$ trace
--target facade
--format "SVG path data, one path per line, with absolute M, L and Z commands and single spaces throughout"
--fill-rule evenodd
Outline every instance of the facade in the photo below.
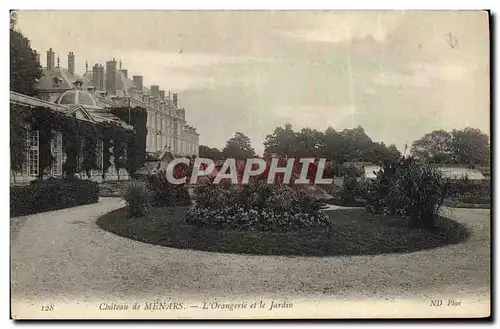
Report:
M 128 123 L 121 120 L 110 112 L 110 108 L 117 107 L 127 107 L 132 111 L 138 108 L 147 109 L 147 131 L 146 152 L 159 154 L 160 156 L 167 151 L 177 156 L 198 156 L 199 135 L 194 128 L 188 125 L 185 118 L 185 109 L 178 107 L 178 97 L 176 93 L 166 95 L 164 90 L 160 90 L 159 85 L 154 85 L 149 88 L 143 87 L 143 76 L 133 76 L 132 80 L 128 78 L 127 70 L 117 66 L 116 60 L 106 61 L 106 68 L 99 64 L 94 65 L 90 71 L 86 64 L 86 72 L 81 76 L 75 73 L 75 55 L 71 51 L 68 55 L 68 63 L 67 68 L 60 67 L 58 57 L 56 62 L 54 50 L 48 49 L 46 65 L 43 69 L 43 76 L 38 83 L 38 94 L 36 98 L 11 92 L 10 97 L 10 102 L 33 107 L 46 107 L 80 119 L 96 123 L 107 121 L 117 122 L 127 129 L 134 129 Z M 38 135 L 35 131 L 29 133 L 27 137 L 28 142 L 27 161 L 22 173 L 17 173 L 14 178 L 18 181 L 23 181 L 35 178 L 39 174 L 38 161 Z M 65 156 L 62 150 L 62 135 L 55 132 L 52 144 L 52 152 L 54 159 L 49 176 L 61 176 Z M 118 174 L 113 166 L 108 171 L 106 177 L 111 178 L 127 178 L 126 172 L 121 170 Z M 92 178 L 100 179 L 103 172 L 99 169 L 92 172 Z M 102 145 L 97 149 L 98 159 L 102 160 Z
M 50 48 L 47 52 L 47 60 L 43 78 L 40 80 L 38 88 L 41 98 L 48 101 L 57 102 L 61 94 L 72 89 L 74 82 L 78 80 L 82 81 L 82 88 L 92 93 L 98 101 L 99 110 L 95 111 L 100 115 L 109 116 L 105 108 L 116 107 L 130 107 L 132 110 L 137 107 L 141 107 L 147 110 L 148 115 L 147 126 L 148 130 L 146 148 L 146 152 L 163 154 L 166 150 L 177 156 L 198 156 L 199 136 L 195 128 L 187 124 L 185 116 L 186 110 L 178 106 L 178 93 L 166 94 L 165 90 L 160 90 L 160 85 L 153 85 L 147 88 L 143 85 L 143 75 L 134 75 L 130 80 L 127 69 L 122 68 L 122 64 L 114 59 L 106 62 L 106 66 L 97 63 L 90 69 L 86 64 L 86 72 L 81 76 L 75 74 L 75 55 L 71 51 L 68 55 L 68 64 L 66 69 L 59 66 L 59 62 L 55 65 L 55 52 Z

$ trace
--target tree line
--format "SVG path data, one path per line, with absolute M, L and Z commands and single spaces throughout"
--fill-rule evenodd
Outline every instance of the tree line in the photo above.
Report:
M 377 162 L 388 158 L 395 159 L 401 156 L 401 152 L 393 145 L 388 146 L 381 142 L 373 142 L 361 126 L 353 129 L 345 129 L 338 132 L 330 127 L 323 132 L 309 128 L 304 128 L 299 131 L 294 131 L 292 125 L 287 123 L 282 127 L 276 127 L 272 134 L 267 135 L 264 144 L 265 148 L 263 156 L 268 157 L 272 155 L 291 157 L 319 157 L 340 163 L 348 161 Z M 238 131 L 234 136 L 227 141 L 225 147 L 221 150 L 204 145 L 200 145 L 199 156 L 216 159 L 223 159 L 228 157 L 245 158 L 256 156 L 249 137 Z
M 324 132 L 309 128 L 304 128 L 299 131 L 295 131 L 290 123 L 280 127 L 276 127 L 272 134 L 267 135 L 264 144 L 264 158 L 273 155 L 292 157 L 320 157 L 336 163 L 353 162 L 367 162 L 380 163 L 384 160 L 397 160 L 403 155 L 394 144 L 388 145 L 382 142 L 375 142 L 369 137 L 361 126 L 351 129 L 345 129 L 339 132 L 329 126 Z M 488 135 L 475 128 L 466 128 L 449 132 L 442 130 L 437 130 L 427 134 L 413 143 L 410 152 L 413 157 L 429 161 L 438 164 L 450 164 L 483 165 L 488 164 L 490 159 L 490 147 Z M 199 145 L 199 157 L 215 159 L 224 159 L 230 157 L 241 159 L 257 156 L 251 144 L 250 138 L 241 132 L 237 132 L 226 143 L 222 150 L 204 145 Z

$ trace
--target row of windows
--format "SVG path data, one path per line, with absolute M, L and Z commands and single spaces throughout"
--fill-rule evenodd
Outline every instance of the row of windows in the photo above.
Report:
M 28 131 L 27 142 L 28 142 L 27 159 L 27 174 L 30 176 L 39 176 L 39 131 Z M 66 160 L 66 157 L 62 149 L 62 133 L 55 133 L 54 137 L 51 141 L 51 152 L 54 159 L 51 165 L 50 172 L 51 176 L 63 176 L 62 168 L 63 164 Z M 92 170 L 92 174 L 96 175 L 102 170 L 103 164 L 103 146 L 102 141 L 96 144 L 96 151 L 98 170 Z M 82 152 L 84 145 L 82 140 L 78 162 L 79 168 L 82 168 L 83 160 Z
M 148 134 L 147 141 L 148 149 L 155 151 L 167 148 L 172 152 L 186 154 L 188 155 L 197 154 L 197 143 L 192 143 L 180 140 L 179 139 L 176 146 L 174 138 L 160 135 L 154 135 Z M 32 131 L 28 133 L 27 140 L 28 144 L 27 157 L 27 173 L 31 176 L 39 176 L 39 131 Z M 56 133 L 51 143 L 51 150 L 54 160 L 51 166 L 51 175 L 56 176 L 61 176 L 63 163 L 67 160 L 62 149 L 62 133 Z M 97 144 L 97 148 L 96 152 L 99 169 L 102 169 L 102 142 Z M 82 152 L 81 152 L 78 160 L 79 168 L 82 168 L 83 160 Z M 82 140 L 81 149 L 82 151 L 84 145 Z M 96 169 L 94 174 L 100 171 Z
M 186 155 L 192 155 L 197 153 L 198 144 L 196 143 L 176 139 L 170 136 L 147 134 L 147 150 L 150 152 L 154 152 L 167 149 L 174 153 Z
M 166 119 L 168 118 L 163 117 L 159 114 L 154 114 L 148 113 L 147 122 L 147 127 L 151 130 L 172 132 L 176 130 L 176 125 L 173 121 Z M 176 133 L 180 133 L 179 131 Z

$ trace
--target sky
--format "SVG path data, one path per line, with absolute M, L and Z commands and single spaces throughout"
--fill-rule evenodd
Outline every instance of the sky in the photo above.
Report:
M 186 108 L 186 120 L 200 133 L 200 144 L 220 148 L 238 131 L 249 136 L 257 153 L 262 154 L 264 137 L 289 121 L 296 131 L 306 127 L 324 131 L 329 125 L 338 131 L 360 125 L 374 141 L 394 144 L 400 149 L 435 129 L 460 129 L 471 126 L 490 134 L 489 25 L 487 12 L 473 11 L 174 11 L 23 11 L 18 14 L 18 27 L 31 41 L 32 47 L 40 53 L 42 64 L 46 61 L 46 50 L 52 48 L 60 57 L 60 66 L 67 67 L 67 53 L 71 51 L 76 55 L 76 73 L 83 74 L 86 60 L 90 66 L 116 58 L 129 75 L 144 75 L 144 85 L 160 85 L 160 89 L 178 92 L 180 106 Z

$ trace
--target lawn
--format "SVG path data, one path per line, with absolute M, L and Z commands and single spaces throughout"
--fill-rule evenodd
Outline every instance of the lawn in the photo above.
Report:
M 470 236 L 465 227 L 449 219 L 442 217 L 438 218 L 436 228 L 431 231 L 411 227 L 408 221 L 401 218 L 367 214 L 364 209 L 349 209 L 330 211 L 329 215 L 333 223 L 332 228 L 311 230 L 304 229 L 291 232 L 271 232 L 224 230 L 208 227 L 199 227 L 186 224 L 183 219 L 188 207 L 176 207 L 172 208 L 155 208 L 149 216 L 140 218 L 128 218 L 124 208 L 108 213 L 98 219 L 97 224 L 103 229 L 121 236 L 146 243 L 181 249 L 189 249 L 216 252 L 263 255 L 318 256 L 355 255 L 367 255 L 410 252 L 463 242 Z

